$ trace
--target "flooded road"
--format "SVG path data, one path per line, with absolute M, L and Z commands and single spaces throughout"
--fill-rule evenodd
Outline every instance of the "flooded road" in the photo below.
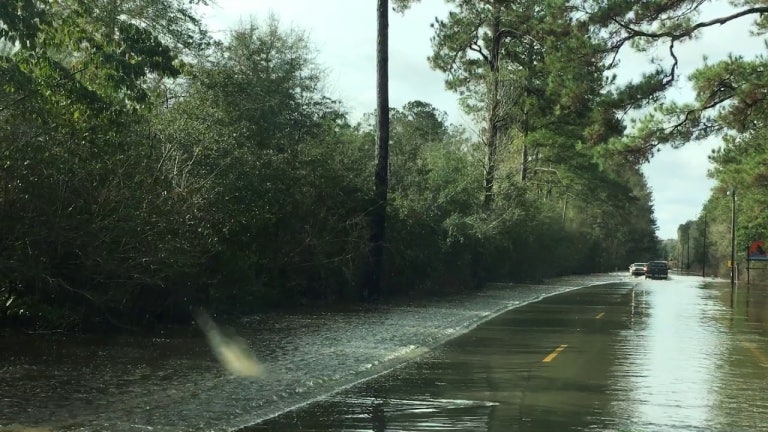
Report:
M 391 372 L 284 415 L 270 419 L 243 431 L 325 431 L 334 430 L 357 431 L 612 431 L 631 432 L 672 431 L 768 431 L 768 337 L 766 287 L 741 287 L 731 293 L 730 284 L 674 275 L 667 282 L 627 278 L 623 282 L 589 287 L 555 296 L 500 314 L 426 355 Z
M 199 330 L 192 328 L 194 337 L 160 334 L 156 338 L 136 337 L 78 337 L 62 335 L 23 335 L 0 337 L 0 430 L 75 431 L 230 431 L 253 424 L 387 371 L 419 356 L 442 343 L 511 308 L 549 296 L 586 286 L 619 280 L 624 276 L 615 274 L 558 278 L 539 285 L 493 285 L 482 291 L 443 299 L 363 308 L 330 313 L 320 312 L 266 314 L 231 324 L 231 333 L 222 325 L 224 333 L 241 337 L 263 365 L 264 375 L 257 378 L 231 377 L 218 363 Z
M 102 338 L 47 335 L 0 338 L 0 431 L 297 431 L 439 431 L 753 431 L 768 430 L 768 323 L 768 289 L 743 286 L 732 293 L 727 283 L 673 275 L 669 281 L 649 281 L 615 274 L 554 279 L 542 285 L 499 285 L 480 292 L 441 300 L 340 312 L 261 315 L 232 325 L 235 332 L 246 340 L 264 367 L 265 376 L 245 379 L 229 376 L 219 365 L 202 337 Z

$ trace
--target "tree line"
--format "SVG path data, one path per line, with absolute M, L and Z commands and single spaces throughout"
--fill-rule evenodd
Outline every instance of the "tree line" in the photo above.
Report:
M 356 120 L 323 91 L 323 66 L 316 62 L 310 37 L 299 31 L 284 29 L 275 18 L 256 20 L 232 30 L 222 42 L 212 39 L 194 11 L 203 1 L 139 0 L 120 2 L 70 0 L 46 3 L 11 0 L 0 8 L 0 324 L 37 329 L 145 328 L 160 324 L 189 322 L 190 311 L 201 306 L 218 313 L 241 315 L 278 308 L 358 302 L 369 265 L 369 218 L 377 203 L 372 181 L 376 160 L 376 111 Z M 651 156 L 637 148 L 624 120 L 625 112 L 647 105 L 662 91 L 666 74 L 656 73 L 620 87 L 612 74 L 624 27 L 615 23 L 631 4 L 613 11 L 580 9 L 586 2 L 449 1 L 455 11 L 435 25 L 431 66 L 445 73 L 447 87 L 460 95 L 464 110 L 481 126 L 477 134 L 448 122 L 444 111 L 418 99 L 389 110 L 389 196 L 382 296 L 437 295 L 481 287 L 489 281 L 533 281 L 556 275 L 624 270 L 629 262 L 658 258 L 662 253 L 656 233 L 652 194 L 639 167 Z

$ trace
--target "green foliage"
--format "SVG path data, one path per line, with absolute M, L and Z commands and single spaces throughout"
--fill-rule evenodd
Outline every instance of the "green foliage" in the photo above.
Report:
M 637 160 L 648 160 L 660 145 L 681 146 L 692 140 L 697 140 L 732 130 L 743 132 L 760 125 L 764 102 L 763 93 L 765 60 L 762 55 L 748 62 L 734 53 L 727 59 L 714 64 L 704 63 L 689 77 L 696 92 L 695 100 L 687 102 L 664 101 L 664 93 L 679 80 L 678 52 L 686 49 L 685 43 L 694 39 L 711 27 L 729 24 L 738 26 L 737 21 L 753 18 L 752 28 L 756 37 L 764 33 L 766 22 L 764 16 L 768 10 L 763 1 L 754 0 L 733 2 L 723 15 L 700 21 L 703 10 L 708 3 L 694 0 L 664 1 L 659 0 L 640 2 L 618 0 L 606 2 L 587 2 L 583 7 L 594 34 L 607 35 L 607 46 L 617 57 L 622 48 L 629 45 L 644 53 L 665 44 L 669 58 L 654 60 L 655 70 L 646 74 L 637 82 L 628 84 L 616 90 L 616 107 L 623 105 L 625 110 L 643 109 L 642 117 L 633 127 L 624 140 L 614 142 L 614 147 L 627 153 Z
M 322 74 L 306 34 L 282 30 L 274 19 L 249 24 L 232 32 L 222 44 L 209 44 L 191 10 L 176 1 L 35 3 L 18 0 L 0 6 L 4 40 L 17 43 L 2 54 L 0 98 L 0 321 L 40 328 L 144 327 L 157 323 L 188 322 L 190 309 L 202 305 L 219 313 L 244 314 L 278 307 L 355 301 L 367 262 L 368 232 L 367 218 L 374 204 L 368 180 L 375 161 L 375 134 L 371 124 L 351 125 L 339 102 L 323 96 Z M 490 281 L 539 280 L 551 275 L 611 270 L 655 252 L 652 198 L 636 166 L 612 155 L 594 158 L 592 147 L 622 132 L 612 96 L 604 91 L 599 60 L 569 56 L 569 52 L 593 53 L 596 45 L 586 30 L 570 22 L 564 2 L 505 4 L 502 17 L 537 38 L 535 44 L 521 32 L 499 53 L 498 109 L 495 193 L 499 199 L 485 203 L 489 146 L 447 122 L 444 112 L 420 100 L 391 111 L 391 192 L 388 218 L 386 296 L 431 293 L 479 287 Z M 469 55 L 463 67 L 471 86 L 485 88 L 488 68 Z M 492 3 L 454 2 L 475 15 L 454 15 L 451 25 L 485 14 Z M 523 143 L 531 149 L 527 162 L 530 178 L 524 184 L 516 180 L 520 168 L 519 147 Z M 484 26 L 475 43 L 491 44 Z M 487 106 L 489 93 L 480 93 L 477 105 Z
M 196 264 L 197 240 L 185 230 L 184 215 L 190 203 L 167 193 L 169 187 L 156 171 L 161 155 L 150 131 L 147 118 L 137 114 L 134 108 L 150 106 L 145 82 L 150 76 L 177 77 L 180 73 L 173 28 L 198 29 L 201 43 L 207 39 L 190 9 L 180 3 L 159 1 L 122 3 L 126 10 L 112 11 L 93 2 L 71 1 L 55 2 L 10 1 L 0 6 L 0 41 L 14 46 L 0 54 L 0 73 L 3 84 L 0 93 L 0 171 L 0 230 L 2 237 L 0 268 L 0 297 L 8 299 L 2 313 L 9 319 L 44 326 L 71 326 L 110 319 L 112 325 L 121 325 L 128 309 L 133 323 L 174 315 L 184 297 L 191 266 Z M 134 8 L 163 7 L 165 12 L 153 15 L 134 13 Z
M 743 275 L 746 246 L 752 241 L 768 239 L 768 220 L 765 216 L 768 205 L 765 191 L 768 186 L 768 149 L 766 133 L 760 129 L 749 133 L 726 137 L 722 147 L 713 152 L 710 159 L 714 166 L 710 173 L 717 183 L 699 218 L 681 225 L 678 237 L 679 249 L 681 256 L 688 246 L 688 240 L 690 236 L 690 260 L 692 270 L 700 269 L 706 258 L 707 273 L 728 277 L 729 269 L 725 266 L 731 255 L 731 241 L 732 205 L 736 206 L 736 229 L 735 254 Z M 758 272 L 757 278 L 752 274 L 752 280 L 764 278 L 764 272 Z M 730 194 L 733 190 L 737 191 L 735 201 Z M 706 225 L 706 248 L 704 241 Z
M 318 95 L 319 75 L 312 61 L 306 38 L 301 34 L 288 35 L 280 31 L 275 20 L 260 26 L 255 23 L 233 33 L 221 56 L 210 65 L 196 70 L 197 81 L 189 88 L 185 99 L 173 105 L 161 120 L 164 140 L 173 145 L 174 157 L 184 161 L 185 175 L 204 184 L 186 184 L 188 190 L 204 190 L 204 207 L 200 214 L 218 235 L 211 266 L 212 293 L 224 309 L 241 304 L 245 307 L 270 307 L 315 298 L 334 298 L 346 293 L 340 286 L 354 285 L 357 277 L 354 270 L 364 246 L 361 228 L 367 203 L 361 183 L 367 154 L 334 102 Z M 263 294 L 241 303 L 242 296 L 256 287 Z M 217 279 L 222 265 L 232 269 L 225 279 Z M 190 126 L 200 133 L 189 135 Z
M 485 146 L 486 198 L 508 181 L 530 181 L 540 169 L 560 173 L 560 187 L 567 187 L 562 178 L 569 174 L 575 176 L 583 175 L 583 170 L 598 171 L 596 164 L 589 168 L 592 150 L 623 132 L 623 126 L 615 114 L 620 106 L 619 96 L 608 92 L 609 81 L 603 76 L 610 67 L 604 40 L 592 34 L 589 27 L 572 13 L 572 5 L 566 1 L 533 2 L 451 1 L 455 9 L 445 20 L 436 21 L 431 65 L 447 74 L 446 86 L 459 94 L 466 111 L 484 122 L 483 141 Z
M 711 174 L 723 187 L 737 190 L 739 224 L 737 234 L 742 245 L 753 240 L 760 240 L 768 238 L 768 219 L 765 215 L 768 208 L 768 198 L 765 193 L 768 183 L 768 136 L 763 129 L 754 132 L 726 140 L 724 146 L 713 154 L 711 159 L 715 166 Z
M 416 101 L 404 105 L 403 111 L 395 110 L 392 115 L 392 144 L 391 173 L 392 185 L 388 218 L 389 234 L 387 256 L 391 275 L 389 279 L 391 290 L 406 292 L 422 287 L 429 290 L 452 290 L 472 285 L 471 262 L 473 249 L 467 245 L 475 241 L 468 229 L 469 222 L 479 209 L 479 191 L 482 184 L 482 171 L 477 168 L 461 146 L 465 139 L 458 130 L 449 131 L 443 120 L 445 115 L 424 102 Z
M 734 2 L 727 13 L 707 20 L 699 20 L 705 3 L 691 0 L 635 2 L 620 0 L 587 4 L 585 9 L 595 31 L 608 35 L 611 50 L 617 53 L 628 43 L 642 52 L 666 43 L 669 54 L 667 61 L 657 61 L 655 70 L 637 81 L 615 91 L 617 107 L 623 105 L 628 109 L 653 107 L 631 126 L 630 133 L 620 140 L 613 140 L 607 151 L 623 151 L 629 159 L 642 162 L 648 160 L 660 145 L 683 146 L 691 141 L 724 134 L 724 145 L 711 156 L 715 168 L 710 172 L 717 184 L 698 218 L 680 226 L 675 247 L 667 249 L 677 264 L 694 272 L 706 266 L 708 274 L 727 275 L 729 271 L 725 264 L 730 258 L 731 209 L 734 202 L 737 210 L 736 243 L 738 261 L 743 260 L 743 249 L 748 241 L 766 237 L 765 209 L 768 204 L 764 199 L 765 181 L 765 140 L 763 132 L 765 106 L 764 81 L 765 58 L 761 55 L 749 61 L 736 54 L 715 63 L 704 62 L 689 78 L 695 90 L 695 98 L 689 102 L 664 101 L 664 94 L 678 79 L 678 52 L 685 49 L 685 42 L 693 39 L 708 28 L 727 24 L 736 25 L 737 20 L 756 18 L 751 24 L 756 37 L 763 35 L 766 27 L 765 14 L 768 10 L 763 2 L 754 0 Z M 733 202 L 726 192 L 736 189 L 738 198 Z

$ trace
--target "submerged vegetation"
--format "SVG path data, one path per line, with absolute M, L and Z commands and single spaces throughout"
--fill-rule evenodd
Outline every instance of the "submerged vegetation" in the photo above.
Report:
M 311 38 L 299 32 L 284 30 L 276 19 L 256 20 L 231 32 L 222 42 L 211 39 L 195 13 L 196 2 L 165 0 L 32 2 L 11 0 L 0 6 L 0 325 L 44 329 L 141 328 L 157 324 L 188 322 L 199 305 L 215 313 L 244 314 L 274 308 L 359 301 L 366 267 L 370 213 L 374 205 L 375 112 L 356 120 L 323 91 L 323 66 L 315 62 Z M 650 120 L 628 132 L 624 113 L 652 104 L 674 79 L 674 69 L 647 75 L 640 82 L 619 86 L 611 76 L 616 53 L 630 40 L 661 40 L 679 29 L 639 30 L 690 2 L 595 2 L 550 1 L 450 1 L 456 11 L 435 26 L 431 66 L 446 73 L 447 87 L 460 95 L 466 112 L 482 126 L 477 136 L 449 122 L 440 108 L 418 100 L 390 110 L 389 198 L 383 281 L 383 297 L 475 289 L 490 281 L 538 280 L 549 276 L 616 270 L 630 262 L 662 256 L 655 230 L 652 197 L 640 168 L 658 145 L 681 138 L 683 126 L 701 133 L 704 122 L 720 122 L 736 134 L 716 156 L 716 175 L 724 184 L 737 177 L 744 194 L 765 189 L 764 153 L 737 150 L 761 148 L 762 92 L 734 91 L 740 100 L 711 118 L 699 114 L 697 125 L 685 123 L 666 135 Z M 738 60 L 705 68 L 696 76 L 702 106 L 729 87 L 716 78 L 722 73 L 754 87 L 756 64 Z M 644 10 L 646 3 L 662 3 L 667 12 Z M 646 21 L 617 26 L 623 16 Z M 751 211 L 759 214 L 762 201 L 755 199 Z

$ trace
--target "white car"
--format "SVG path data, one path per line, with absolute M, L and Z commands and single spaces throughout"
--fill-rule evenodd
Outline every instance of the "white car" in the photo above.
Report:
M 635 276 L 644 276 L 645 274 L 645 269 L 646 263 L 634 263 L 629 266 L 629 271 L 630 275 Z

